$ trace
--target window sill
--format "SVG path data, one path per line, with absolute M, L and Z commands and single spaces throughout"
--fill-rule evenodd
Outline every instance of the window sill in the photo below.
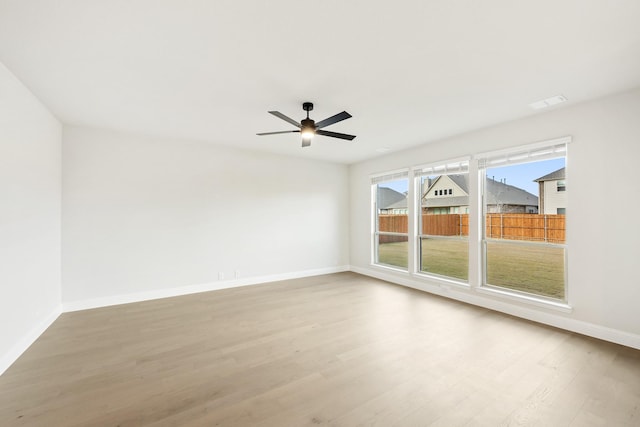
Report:
M 466 290 L 470 290 L 470 286 L 468 283 L 460 281 L 454 279 L 450 279 L 442 276 L 426 274 L 421 272 L 417 272 L 412 275 L 414 277 L 421 280 L 428 280 L 433 282 L 442 288 L 449 288 L 453 287 Z
M 382 270 L 394 272 L 401 273 L 408 275 L 409 275 L 408 270 L 409 269 L 404 269 L 401 267 L 397 267 L 389 265 L 383 264 L 381 264 L 371 263 L 370 266 L 376 268 L 382 269 Z
M 479 287 L 473 289 L 478 292 L 478 293 L 501 297 L 515 301 L 521 302 L 539 307 L 550 309 L 565 313 L 572 313 L 573 309 L 568 303 L 557 301 L 553 301 L 528 295 L 523 295 L 514 293 L 507 290 L 503 290 L 495 288 L 483 287 Z

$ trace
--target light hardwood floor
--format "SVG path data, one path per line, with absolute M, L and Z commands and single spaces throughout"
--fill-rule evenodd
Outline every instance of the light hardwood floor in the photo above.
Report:
M 566 332 L 351 273 L 342 273 L 63 314 L 0 378 L 0 426 L 290 426 L 319 425 L 344 426 L 490 426 L 513 425 L 567 426 L 640 426 L 640 351 Z

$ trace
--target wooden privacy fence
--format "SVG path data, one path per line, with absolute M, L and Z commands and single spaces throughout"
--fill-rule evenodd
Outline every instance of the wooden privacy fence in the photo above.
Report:
M 486 237 L 491 238 L 559 243 L 565 243 L 565 215 L 539 214 L 501 214 L 494 213 L 485 215 Z M 427 235 L 452 236 L 467 236 L 469 232 L 469 214 L 446 214 L 442 215 L 422 214 L 422 234 Z M 385 232 L 408 233 L 408 215 L 379 215 L 379 231 Z M 380 244 L 394 241 L 406 241 L 406 237 L 400 236 L 381 236 Z
M 408 233 L 408 215 L 380 215 L 378 223 L 379 231 L 385 232 Z M 406 236 L 384 235 L 379 235 L 378 238 L 380 244 L 398 242 L 405 242 L 408 240 Z
M 553 243 L 565 243 L 565 215 L 545 214 L 487 214 L 485 222 L 486 224 L 486 236 L 489 238 L 495 238 L 515 240 L 537 241 Z
M 426 214 L 422 214 L 422 234 L 448 236 L 467 236 L 469 232 L 469 214 L 444 214 L 440 215 Z

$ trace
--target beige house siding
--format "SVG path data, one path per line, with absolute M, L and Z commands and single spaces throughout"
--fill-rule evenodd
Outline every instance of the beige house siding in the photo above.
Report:
M 464 191 L 447 175 L 442 175 L 436 184 L 429 191 L 424 198 L 431 198 L 444 197 L 444 192 L 446 190 L 449 197 L 465 196 L 469 195 Z M 426 179 L 423 184 L 423 195 L 426 190 L 428 186 L 428 182 Z M 439 190 L 443 190 L 443 195 L 441 196 L 436 194 Z M 449 188 L 452 190 L 452 194 L 448 193 Z
M 543 194 L 541 194 L 540 200 L 543 200 L 542 209 L 544 214 L 557 214 L 559 209 L 566 209 L 567 203 L 567 191 L 558 191 L 558 180 L 552 180 L 543 182 Z
M 424 197 L 424 200 L 429 199 L 436 199 L 446 197 L 463 197 L 469 195 L 461 188 L 447 175 L 441 175 L 439 179 L 427 193 Z M 466 205 L 462 206 L 436 207 L 430 209 L 430 213 L 439 214 L 464 214 L 469 213 L 469 207 Z M 429 186 L 429 182 L 425 179 L 422 185 L 422 193 L 424 194 L 427 190 Z M 451 190 L 451 194 L 449 194 L 449 190 Z M 442 195 L 440 195 L 440 191 L 442 191 Z

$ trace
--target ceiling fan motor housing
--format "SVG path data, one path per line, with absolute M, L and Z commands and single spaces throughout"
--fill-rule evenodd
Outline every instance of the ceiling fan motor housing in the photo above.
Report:
M 301 120 L 301 130 L 302 134 L 308 138 L 315 133 L 316 129 L 315 122 L 314 120 L 309 118 L 309 111 L 313 110 L 313 103 L 309 102 L 303 102 L 303 110 L 307 112 L 307 117 Z
M 315 131 L 316 129 L 315 122 L 313 119 L 305 118 L 307 119 L 302 119 L 301 123 L 301 127 L 303 131 L 306 129 Z

